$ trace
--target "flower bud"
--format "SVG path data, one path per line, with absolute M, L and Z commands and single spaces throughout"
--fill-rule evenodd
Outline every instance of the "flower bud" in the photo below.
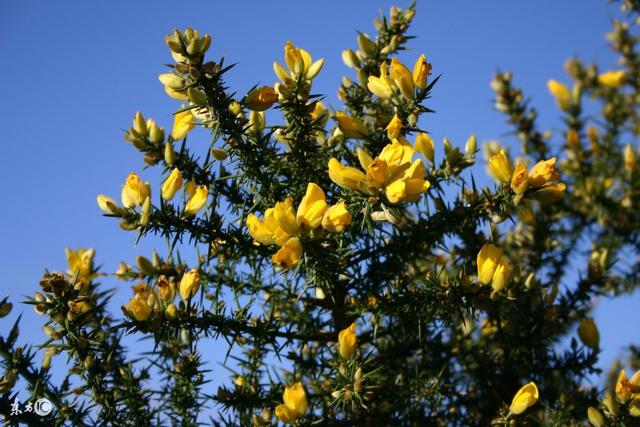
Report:
M 152 121 L 149 127 L 149 141 L 155 144 L 158 144 L 163 141 L 165 136 L 163 128 L 159 127 L 155 121 Z
M 155 270 L 150 260 L 143 256 L 138 256 L 136 259 L 137 264 L 140 272 L 144 274 L 144 275 L 152 276 Z
M 180 282 L 179 289 L 180 294 L 182 299 L 186 301 L 193 297 L 196 293 L 200 285 L 200 274 L 198 269 L 192 269 L 186 272 L 185 272 Z
M 185 80 L 181 77 L 174 73 L 165 73 L 158 76 L 158 77 L 162 84 L 171 89 L 176 90 L 183 90 L 186 84 Z
M 586 318 L 581 320 L 578 329 L 578 333 L 579 337 L 583 344 L 592 349 L 597 349 L 599 345 L 600 337 L 598 329 L 593 319 L 591 318 Z
M 108 214 L 115 214 L 119 208 L 116 201 L 109 197 L 102 194 L 97 195 L 97 203 L 100 209 L 104 212 Z
M 345 64 L 346 65 L 350 68 L 360 68 L 360 60 L 352 49 L 347 49 L 342 52 L 342 59 Z
M 134 130 L 140 135 L 142 136 L 146 136 L 148 132 L 147 126 L 144 118 L 142 114 L 138 111 L 134 117 L 133 126 Z
M 374 56 L 376 51 L 376 44 L 370 40 L 367 36 L 363 34 L 359 34 L 357 38 L 357 42 L 359 46 L 360 49 L 368 56 Z
M 587 413 L 589 421 L 592 425 L 594 427 L 602 427 L 606 426 L 606 422 L 604 416 L 597 409 L 593 407 L 589 407 Z
M 171 142 L 167 142 L 165 146 L 164 155 L 164 160 L 167 165 L 172 166 L 174 166 L 173 165 L 175 161 L 175 154 L 172 143 Z

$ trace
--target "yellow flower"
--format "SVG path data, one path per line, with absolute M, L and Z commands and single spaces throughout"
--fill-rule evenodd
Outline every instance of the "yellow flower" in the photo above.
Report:
M 528 186 L 528 173 L 526 165 L 522 162 L 518 161 L 517 163 L 511 179 L 511 187 L 513 191 L 517 194 L 523 194 L 527 190 Z
M 615 387 L 615 392 L 620 402 L 625 403 L 632 397 L 631 384 L 627 377 L 624 369 L 622 369 L 617 380 Z
M 361 139 L 367 136 L 369 132 L 365 124 L 360 120 L 356 118 L 348 116 L 344 112 L 338 111 L 335 115 L 335 120 L 338 122 L 338 126 L 341 132 L 348 138 L 352 138 Z
M 188 95 L 186 90 L 177 90 L 173 89 L 168 86 L 164 86 L 165 91 L 169 97 L 181 101 L 188 101 L 189 99 Z
M 599 345 L 600 338 L 598 329 L 593 319 L 591 318 L 586 318 L 581 320 L 578 329 L 578 334 L 581 341 L 587 346 L 593 349 L 597 349 Z
M 332 181 L 341 187 L 354 190 L 359 190 L 361 185 L 366 179 L 365 173 L 355 168 L 342 165 L 337 159 L 333 158 L 328 162 L 329 176 Z
M 402 121 L 398 118 L 397 114 L 395 114 L 385 129 L 387 133 L 388 138 L 391 140 L 395 139 L 401 136 L 402 129 L 404 128 Z
M 194 183 L 190 181 L 187 186 L 187 191 L 189 195 L 188 201 L 185 206 L 185 213 L 190 215 L 194 215 L 203 208 L 207 200 L 208 196 L 208 187 L 205 185 L 200 185 L 196 187 Z
M 510 406 L 510 412 L 516 415 L 520 414 L 530 407 L 534 405 L 538 401 L 539 395 L 537 387 L 534 382 L 530 382 L 522 387 L 515 395 Z
M 247 108 L 254 111 L 264 111 L 270 108 L 278 99 L 278 95 L 272 87 L 268 86 L 264 86 L 255 88 L 248 93 L 244 103 Z
M 137 205 L 141 206 L 147 197 L 150 197 L 150 187 L 149 182 L 143 183 L 137 175 L 133 172 L 128 175 L 128 176 L 123 187 L 121 195 L 123 206 L 127 208 L 135 207 Z
M 380 66 L 380 77 L 373 76 L 369 76 L 367 86 L 369 90 L 380 98 L 386 99 L 393 95 L 393 81 L 388 77 L 387 66 L 386 62 L 383 62 Z
M 428 63 L 424 54 L 422 54 L 417 60 L 414 66 L 413 73 L 413 82 L 415 86 L 421 89 L 425 89 L 427 86 L 427 78 L 431 71 L 431 64 Z
M 296 221 L 299 226 L 303 226 L 311 230 L 317 228 L 322 222 L 323 217 L 328 207 L 326 201 L 325 195 L 322 189 L 315 183 L 309 183 L 305 195 L 299 204 L 296 216 Z
M 356 324 L 352 323 L 349 327 L 339 332 L 338 338 L 339 346 L 339 353 L 343 359 L 350 359 L 356 351 L 357 343 L 356 328 Z
M 128 305 L 128 309 L 132 316 L 138 321 L 144 322 L 149 318 L 151 313 L 151 309 L 147 303 L 146 299 L 133 297 L 130 301 Z
M 389 174 L 388 169 L 387 163 L 382 159 L 376 157 L 366 168 L 366 175 L 367 183 L 371 186 L 378 188 L 382 188 L 386 181 Z
M 179 290 L 181 298 L 186 301 L 193 297 L 197 292 L 200 285 L 200 275 L 199 270 L 194 268 L 184 273 L 181 279 L 179 286 Z
M 553 183 L 545 186 L 541 189 L 536 192 L 535 195 L 536 199 L 545 204 L 552 203 L 560 199 L 563 195 L 566 189 L 566 185 L 563 183 Z
M 170 175 L 166 179 L 162 186 L 161 193 L 163 199 L 168 201 L 172 199 L 177 191 L 182 187 L 183 183 L 183 179 L 178 168 L 174 168 Z
M 84 299 L 76 299 L 78 300 L 69 301 L 68 304 L 69 310 L 69 314 L 72 314 L 72 317 L 85 313 L 90 310 L 90 305 L 88 300 Z
M 623 158 L 624 162 L 624 167 L 627 172 L 630 173 L 635 169 L 636 165 L 636 157 L 633 149 L 631 145 L 632 144 L 626 144 L 624 150 Z
M 507 259 L 503 257 L 500 261 L 496 266 L 491 282 L 492 288 L 497 292 L 503 289 L 508 283 L 510 276 L 511 270 L 510 265 Z
M 65 252 L 69 269 L 66 273 L 72 278 L 77 277 L 79 281 L 87 282 L 96 276 L 93 272 L 93 259 L 95 255 L 95 251 L 93 248 L 89 249 L 79 248 L 76 252 L 66 247 Z
M 284 404 L 278 405 L 275 409 L 276 416 L 282 422 L 291 424 L 297 419 L 305 415 L 308 406 L 306 393 L 301 382 L 297 382 L 292 387 L 286 387 L 283 396 L 283 400 Z
M 548 80 L 547 86 L 549 91 L 556 99 L 557 104 L 561 109 L 566 110 L 570 107 L 571 103 L 571 94 L 568 88 L 563 84 L 555 80 Z
M 310 114 L 312 118 L 316 123 L 313 123 L 319 127 L 323 127 L 326 123 L 328 119 L 329 115 L 325 106 L 321 101 L 315 102 L 313 112 L 312 110 Z
M 434 143 L 432 139 L 428 134 L 424 133 L 418 133 L 416 137 L 414 145 L 414 150 L 420 153 L 426 157 L 433 165 L 434 162 Z
M 393 80 L 403 96 L 409 101 L 413 100 L 415 93 L 414 94 L 415 89 L 414 86 L 413 77 L 411 73 L 407 67 L 395 58 L 393 58 L 391 62 L 390 71 L 390 75 Z
M 560 176 L 555 166 L 556 162 L 556 158 L 554 157 L 547 160 L 542 160 L 535 164 L 529 173 L 528 185 L 533 188 L 539 188 L 552 181 L 559 179 Z
M 108 214 L 114 214 L 118 210 L 118 206 L 116 201 L 109 197 L 102 194 L 97 195 L 97 204 L 101 210 Z
M 172 302 L 175 296 L 175 291 L 173 283 L 168 280 L 165 275 L 159 275 L 156 286 L 157 288 L 157 293 L 159 298 L 166 302 Z
M 511 181 L 512 169 L 511 163 L 503 149 L 500 149 L 497 153 L 491 156 L 488 163 L 488 171 L 491 176 L 499 182 L 508 183 Z
M 482 247 L 477 256 L 478 280 L 483 284 L 488 284 L 492 281 L 496 268 L 502 257 L 502 250 L 494 245 L 488 243 Z
M 193 115 L 191 110 L 187 110 L 174 114 L 174 121 L 172 133 L 171 135 L 173 140 L 180 140 L 184 138 L 195 126 L 195 119 Z
M 411 162 L 414 152 L 412 148 L 404 138 L 398 138 L 393 140 L 391 144 L 388 144 L 383 148 L 378 157 L 386 162 L 388 170 L 388 174 L 391 176 L 395 174 L 398 169 Z
M 352 216 L 350 212 L 346 209 L 346 205 L 344 201 L 341 201 L 327 209 L 322 220 L 322 227 L 327 230 L 334 233 L 342 232 L 347 226 L 351 224 Z
M 422 193 L 426 192 L 430 187 L 430 183 L 424 179 L 425 169 L 422 160 L 418 159 L 406 170 L 400 178 L 394 180 L 386 186 L 385 191 L 387 199 L 392 203 L 400 203 L 417 201 Z
M 283 244 L 283 245 L 272 257 L 273 263 L 283 268 L 287 269 L 292 267 L 296 265 L 299 261 L 301 255 L 302 249 L 300 241 L 297 237 L 292 237 Z
M 620 86 L 625 83 L 626 78 L 624 70 L 618 70 L 616 71 L 608 71 L 598 75 L 598 81 L 601 85 L 612 88 L 616 88 Z
M 297 235 L 299 232 L 299 228 L 293 208 L 293 200 L 291 197 L 287 197 L 284 202 L 279 202 L 275 204 L 274 211 L 274 217 L 278 226 L 285 232 L 290 235 Z
M 285 232 L 278 224 L 275 218 L 275 208 L 270 208 L 265 211 L 264 219 L 261 220 L 253 214 L 249 214 L 247 218 L 247 225 L 249 229 L 249 232 L 256 242 L 266 245 L 277 244 L 281 246 L 292 236 Z
M 302 75 L 307 80 L 312 80 L 320 71 L 325 61 L 322 58 L 312 63 L 312 59 L 309 53 L 304 49 L 295 47 L 289 40 L 284 47 L 285 53 L 285 62 L 290 71 L 288 74 L 283 66 L 276 62 L 274 62 L 274 70 L 277 76 L 285 83 L 291 80 L 295 80 L 298 75 Z

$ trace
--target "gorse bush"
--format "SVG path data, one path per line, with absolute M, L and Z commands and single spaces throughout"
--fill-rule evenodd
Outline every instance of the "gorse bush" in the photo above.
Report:
M 495 108 L 504 114 L 521 144 L 519 151 L 493 141 L 484 145 L 484 160 L 479 160 L 476 137 L 471 135 L 462 148 L 447 139 L 436 143 L 422 123 L 436 103 L 429 98 L 439 75 L 425 55 L 404 53 L 416 7 L 391 8 L 389 15 L 375 20 L 376 37 L 358 34 L 356 46 L 341 53 L 353 73 L 338 86 L 341 111 L 329 111 L 312 86 L 324 62 L 290 41 L 273 66 L 277 82 L 272 86 L 256 86 L 245 95 L 233 93 L 224 80 L 233 67 L 211 57 L 211 37 L 192 29 L 176 30 L 164 39 L 174 62 L 159 77 L 167 94 L 177 100 L 171 132 L 138 111 L 124 136 L 148 167 L 162 171 L 162 182 L 146 182 L 143 168 L 125 178 L 119 201 L 102 194 L 96 200 L 107 217 L 140 240 L 154 234 L 166 238 L 167 247 L 120 266 L 114 277 L 132 284 L 130 300 L 118 314 L 106 310 L 113 292 L 97 283 L 108 276 L 96 268 L 94 249 L 67 250 L 68 271 L 46 272 L 29 304 L 44 318 L 47 338 L 30 345 L 19 344 L 18 322 L 0 342 L 3 370 L 1 408 L 7 422 L 56 425 L 266 425 L 559 426 L 640 426 L 640 376 L 638 351 L 631 346 L 626 368 L 617 365 L 603 389 L 585 380 L 594 376 L 600 351 L 598 327 L 589 316 L 595 296 L 619 296 L 637 290 L 640 277 L 640 173 L 633 144 L 640 132 L 640 59 L 637 2 L 622 2 L 628 22 L 615 21 L 608 39 L 620 58 L 620 68 L 607 71 L 573 58 L 565 65 L 571 84 L 548 81 L 565 125 L 555 134 L 538 129 L 537 113 L 509 73 L 498 73 L 490 84 L 495 91 Z M 11 409 L 19 393 L 50 400 L 54 410 L 46 416 Z M 123 347 L 125 335 L 151 340 L 152 350 L 144 353 Z M 496 183 L 481 187 L 474 177 L 488 173 Z M 211 134 L 208 148 L 194 129 L 200 127 Z M 52 381 L 53 364 L 65 372 L 60 383 Z M 5 298 L 0 308 L 5 317 L 13 307 Z M 210 361 L 224 357 L 222 368 Z

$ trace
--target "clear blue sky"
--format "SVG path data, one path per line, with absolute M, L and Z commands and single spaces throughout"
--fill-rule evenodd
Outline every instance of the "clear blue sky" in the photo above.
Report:
M 166 96 L 156 77 L 171 59 L 162 38 L 174 28 L 190 26 L 213 35 L 210 57 L 240 64 L 228 76 L 232 88 L 242 94 L 256 83 L 273 84 L 272 61 L 282 61 L 284 43 L 289 39 L 308 50 L 314 58 L 325 57 L 325 68 L 315 82 L 315 93 L 327 93 L 329 105 L 340 106 L 335 96 L 340 77 L 349 71 L 339 57 L 345 47 L 355 47 L 355 30 L 373 33 L 372 19 L 392 4 L 407 7 L 408 1 L 200 1 L 108 2 L 27 0 L 0 4 L 1 99 L 0 108 L 2 166 L 0 176 L 6 201 L 0 212 L 0 296 L 11 294 L 14 301 L 34 292 L 45 266 L 57 271 L 65 268 L 64 247 L 95 246 L 98 262 L 113 272 L 121 259 L 132 262 L 138 254 L 150 255 L 154 242 L 144 242 L 134 248 L 134 235 L 120 231 L 115 222 L 102 217 L 94 201 L 98 192 L 119 198 L 120 186 L 129 172 L 142 170 L 142 160 L 121 137 L 138 109 L 169 130 L 177 103 Z M 420 1 L 413 27 L 413 51 L 403 55 L 410 63 L 422 52 L 433 63 L 434 73 L 443 75 L 428 106 L 438 111 L 423 123 L 439 142 L 446 136 L 460 146 L 472 132 L 481 140 L 500 138 L 510 142 L 504 117 L 493 110 L 489 82 L 497 68 L 514 71 L 516 84 L 523 86 L 541 113 L 541 123 L 549 130 L 561 123 L 545 85 L 549 77 L 564 80 L 562 66 L 567 57 L 577 54 L 588 61 L 596 60 L 607 69 L 616 66 L 604 39 L 616 11 L 603 0 L 475 1 Z M 605 349 L 603 368 L 638 334 L 630 328 L 617 327 L 631 319 L 640 299 L 636 297 L 599 304 L 596 316 Z M 44 336 L 40 329 L 42 319 L 20 306 L 13 314 L 25 310 L 24 337 Z M 120 303 L 131 295 L 128 284 L 107 280 L 107 287 L 123 287 L 116 302 Z M 147 170 L 142 176 L 153 181 L 158 195 L 159 180 Z M 190 140 L 207 142 L 207 134 L 200 131 Z M 1 319 L 0 330 L 6 330 L 8 319 Z

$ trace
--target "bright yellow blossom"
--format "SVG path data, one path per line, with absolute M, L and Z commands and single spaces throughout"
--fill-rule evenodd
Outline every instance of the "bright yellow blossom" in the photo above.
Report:
M 342 232 L 347 226 L 351 224 L 352 218 L 351 213 L 347 210 L 345 202 L 341 201 L 336 204 L 329 207 L 326 211 L 322 220 L 322 227 L 330 232 L 337 233 Z
M 426 133 L 420 133 L 416 135 L 414 146 L 414 150 L 425 156 L 433 165 L 434 162 L 434 143 L 430 135 Z
M 296 237 L 292 237 L 283 244 L 283 245 L 272 257 L 272 261 L 277 265 L 283 268 L 287 269 L 292 267 L 296 265 L 299 261 L 302 252 L 302 248 L 300 240 Z
M 161 194 L 163 199 L 168 201 L 172 199 L 177 191 L 182 187 L 183 183 L 183 179 L 178 168 L 174 168 L 173 170 L 162 185 Z
M 390 76 L 393 80 L 403 96 L 410 101 L 414 99 L 415 93 L 415 89 L 412 75 L 408 68 L 394 57 L 391 62 L 390 69 Z
M 390 140 L 392 140 L 400 137 L 404 126 L 402 122 L 396 114 L 395 114 L 385 129 L 387 131 L 387 135 Z
M 200 275 L 199 270 L 194 268 L 184 273 L 181 279 L 179 286 L 179 290 L 181 298 L 186 301 L 192 298 L 197 292 L 200 286 Z
M 130 301 L 128 305 L 128 310 L 137 321 L 145 322 L 149 318 L 151 313 L 151 309 L 146 299 L 133 297 Z
M 275 61 L 273 65 L 276 75 L 286 84 L 291 81 L 295 81 L 298 76 L 302 76 L 305 80 L 311 80 L 317 76 L 324 64 L 323 58 L 313 62 L 309 53 L 305 49 L 295 47 L 289 40 L 284 47 L 285 53 L 285 62 L 289 70 L 289 72 L 281 65 Z
M 425 89 L 427 86 L 427 81 L 428 77 L 431 72 L 431 64 L 427 62 L 424 54 L 422 54 L 417 60 L 414 66 L 413 71 L 413 82 L 415 86 L 421 89 Z
M 527 190 L 528 186 L 528 181 L 529 177 L 526 165 L 523 162 L 519 161 L 517 163 L 511 179 L 511 187 L 513 191 L 517 194 L 523 194 Z
M 548 89 L 551 94 L 555 97 L 558 105 L 561 109 L 566 110 L 570 107 L 571 103 L 571 93 L 567 87 L 563 84 L 555 80 L 549 80 L 547 84 Z
M 480 282 L 485 285 L 491 283 L 496 268 L 502 257 L 502 250 L 496 246 L 488 243 L 482 247 L 477 256 L 477 260 L 478 278 Z
M 74 251 L 68 248 L 65 248 L 67 262 L 69 269 L 67 273 L 70 278 L 77 278 L 78 281 L 88 282 L 97 275 L 93 271 L 93 259 L 95 255 L 95 251 L 93 248 L 89 249 L 80 248 Z
M 195 126 L 195 119 L 191 110 L 187 110 L 185 111 L 179 112 L 174 115 L 174 121 L 172 133 L 171 135 L 173 140 L 180 140 L 184 138 Z
M 530 382 L 522 387 L 515 395 L 510 406 L 510 412 L 515 415 L 520 414 L 530 407 L 534 405 L 538 401 L 539 395 L 537 387 L 534 382 Z
M 504 150 L 500 149 L 498 152 L 490 157 L 487 168 L 490 175 L 495 179 L 500 182 L 504 183 L 508 183 L 511 181 L 512 171 L 513 173 L 511 163 Z
M 351 138 L 361 139 L 367 136 L 369 132 L 365 124 L 360 120 L 356 118 L 348 116 L 344 112 L 338 111 L 335 115 L 335 119 L 338 123 L 338 126 L 340 130 L 346 137 Z
M 283 396 L 283 404 L 278 405 L 275 409 L 276 416 L 281 421 L 285 423 L 292 424 L 297 419 L 304 416 L 307 411 L 307 407 L 308 405 L 306 393 L 301 382 L 297 382 L 292 387 L 286 387 Z
M 352 323 L 349 327 L 339 332 L 338 338 L 339 346 L 339 350 L 340 356 L 344 359 L 350 359 L 355 352 L 357 347 L 356 324 Z
M 148 182 L 143 183 L 139 177 L 133 172 L 128 175 L 128 176 L 123 187 L 121 196 L 123 205 L 124 207 L 129 208 L 142 205 L 147 197 L 150 197 L 151 190 Z
M 205 185 L 200 185 L 196 186 L 191 180 L 187 185 L 187 192 L 189 197 L 185 206 L 185 213 L 189 215 L 194 215 L 202 209 L 206 203 L 208 196 L 208 187 Z
M 367 86 L 370 91 L 377 96 L 384 99 L 391 97 L 393 94 L 393 80 L 390 79 L 388 75 L 387 66 L 386 62 L 383 62 L 380 66 L 380 77 L 373 76 L 369 76 L 368 79 Z
M 534 188 L 539 188 L 552 181 L 559 179 L 560 176 L 555 166 L 556 162 L 556 158 L 554 157 L 550 159 L 540 161 L 533 166 L 529 173 L 528 186 Z
M 252 89 L 247 95 L 244 103 L 247 108 L 254 111 L 264 111 L 270 108 L 278 99 L 278 95 L 272 87 L 268 86 L 263 86 Z
M 616 88 L 620 86 L 625 83 L 626 77 L 624 70 L 618 70 L 616 71 L 608 71 L 598 75 L 598 81 L 601 85 L 612 88 Z
M 364 173 L 356 168 L 344 166 L 337 159 L 331 158 L 328 164 L 329 176 L 332 181 L 341 187 L 354 190 L 360 189 L 362 183 L 365 181 L 366 177 Z
M 322 222 L 323 217 L 328 207 L 323 190 L 316 183 L 309 183 L 307 187 L 306 193 L 299 205 L 297 210 L 296 219 L 299 226 L 312 230 L 318 227 Z

